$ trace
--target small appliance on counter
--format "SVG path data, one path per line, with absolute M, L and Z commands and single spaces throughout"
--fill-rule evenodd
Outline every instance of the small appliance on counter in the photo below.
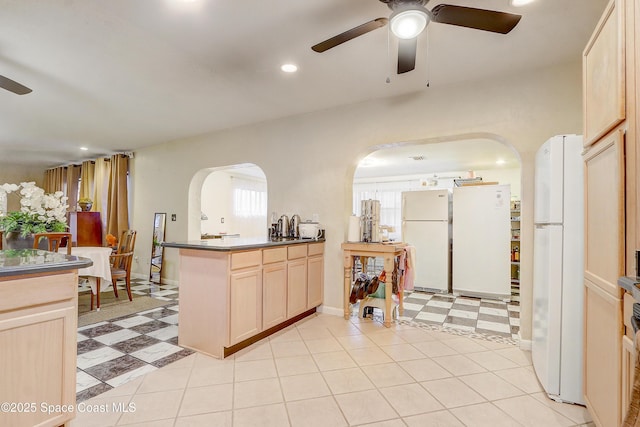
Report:
M 290 229 L 289 227 L 290 234 L 289 232 L 290 237 L 298 238 L 300 237 L 299 226 L 299 225 L 301 221 L 300 217 L 298 214 L 294 214 L 291 219 L 290 222 Z
M 369 199 L 361 201 L 361 236 L 360 241 L 365 242 L 380 242 L 380 201 Z
M 312 239 L 316 240 L 324 236 L 324 231 L 320 228 L 320 224 L 316 222 L 308 221 L 304 221 L 306 222 L 302 222 L 298 225 L 299 235 L 300 239 Z

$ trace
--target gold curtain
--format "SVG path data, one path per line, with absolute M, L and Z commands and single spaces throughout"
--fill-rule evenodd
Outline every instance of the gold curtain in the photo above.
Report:
M 94 181 L 95 171 L 95 161 L 83 161 L 81 168 L 81 185 L 79 193 L 79 198 L 89 198 L 93 200 L 95 183 Z
M 75 211 L 77 208 L 78 195 L 79 187 L 78 183 L 80 176 L 81 170 L 81 166 L 77 165 L 71 165 L 67 167 L 67 177 L 66 175 L 67 191 L 66 195 L 68 198 L 67 202 L 69 206 L 68 211 Z
M 64 188 L 66 180 L 66 167 L 59 167 L 51 169 L 45 171 L 45 175 L 44 184 L 43 188 L 46 193 L 53 193 L 57 191 L 64 191 Z
M 109 159 L 102 158 L 95 161 L 94 185 L 92 198 L 93 202 L 92 211 L 101 212 L 101 220 L 103 227 L 103 239 L 108 232 L 106 226 L 107 222 L 108 200 L 108 195 L 111 170 L 111 165 Z
M 123 230 L 129 229 L 128 208 L 128 184 L 127 186 L 128 177 L 129 157 L 118 154 L 111 156 L 111 174 L 109 184 L 108 197 L 107 232 L 119 238 Z

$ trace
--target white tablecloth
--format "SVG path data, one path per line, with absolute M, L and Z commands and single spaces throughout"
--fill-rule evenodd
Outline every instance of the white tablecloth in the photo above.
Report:
M 101 292 L 108 288 L 112 281 L 109 257 L 113 250 L 109 247 L 72 247 L 71 251 L 72 255 L 91 259 L 94 264 L 90 267 L 78 269 L 78 276 L 87 276 L 93 293 L 97 294 L 96 279 L 98 276 L 101 280 Z M 59 250 L 66 252 L 66 247 Z

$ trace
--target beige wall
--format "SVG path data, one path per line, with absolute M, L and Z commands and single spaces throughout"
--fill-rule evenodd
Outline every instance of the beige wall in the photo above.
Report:
M 436 142 L 468 136 L 490 138 L 514 146 L 522 162 L 522 205 L 521 334 L 524 339 L 531 338 L 532 228 L 533 167 L 535 151 L 548 137 L 563 133 L 581 133 L 581 63 L 575 63 L 494 80 L 440 88 L 435 81 L 430 88 L 414 94 L 364 103 L 236 128 L 147 148 L 136 152 L 132 167 L 133 228 L 140 232 L 136 249 L 138 257 L 137 272 L 147 274 L 150 250 L 153 212 L 168 212 L 167 241 L 181 241 L 198 238 L 199 228 L 189 217 L 199 218 L 199 192 L 206 168 L 250 162 L 262 167 L 269 184 L 269 212 L 298 212 L 303 218 L 318 213 L 327 233 L 325 264 L 325 310 L 334 313 L 341 312 L 343 267 L 340 246 L 346 235 L 346 227 L 352 204 L 352 179 L 358 161 L 379 145 L 404 141 L 431 139 Z M 170 280 L 178 280 L 178 254 L 176 249 L 166 249 L 164 275 Z M 191 193 L 198 202 L 190 208 L 188 199 Z M 172 212 L 178 216 L 175 222 L 170 220 Z
M 42 186 L 44 177 L 45 168 L 29 166 L 19 166 L 11 164 L 0 163 L 0 185 L 6 183 L 11 183 L 18 184 L 22 182 L 28 182 L 35 181 L 37 186 Z M 20 207 L 19 200 L 19 196 L 9 195 L 7 210 L 10 211 L 18 210 Z

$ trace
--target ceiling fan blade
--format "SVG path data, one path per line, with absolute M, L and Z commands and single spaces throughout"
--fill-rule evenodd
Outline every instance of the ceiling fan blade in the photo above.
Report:
M 0 88 L 2 88 L 19 95 L 23 95 L 32 92 L 32 89 L 22 85 L 4 76 L 0 75 Z
M 417 36 L 412 39 L 399 39 L 398 50 L 398 61 L 397 74 L 402 74 L 411 71 L 415 68 L 416 57 L 417 43 Z
M 311 47 L 313 51 L 320 53 L 337 46 L 343 43 L 365 34 L 378 28 L 385 26 L 388 22 L 388 18 L 378 18 L 346 31 L 340 34 L 330 38 Z
M 521 18 L 521 15 L 514 14 L 503 12 L 459 6 L 443 4 L 439 4 L 431 10 L 434 22 L 442 23 L 504 34 L 508 33 L 517 25 Z

